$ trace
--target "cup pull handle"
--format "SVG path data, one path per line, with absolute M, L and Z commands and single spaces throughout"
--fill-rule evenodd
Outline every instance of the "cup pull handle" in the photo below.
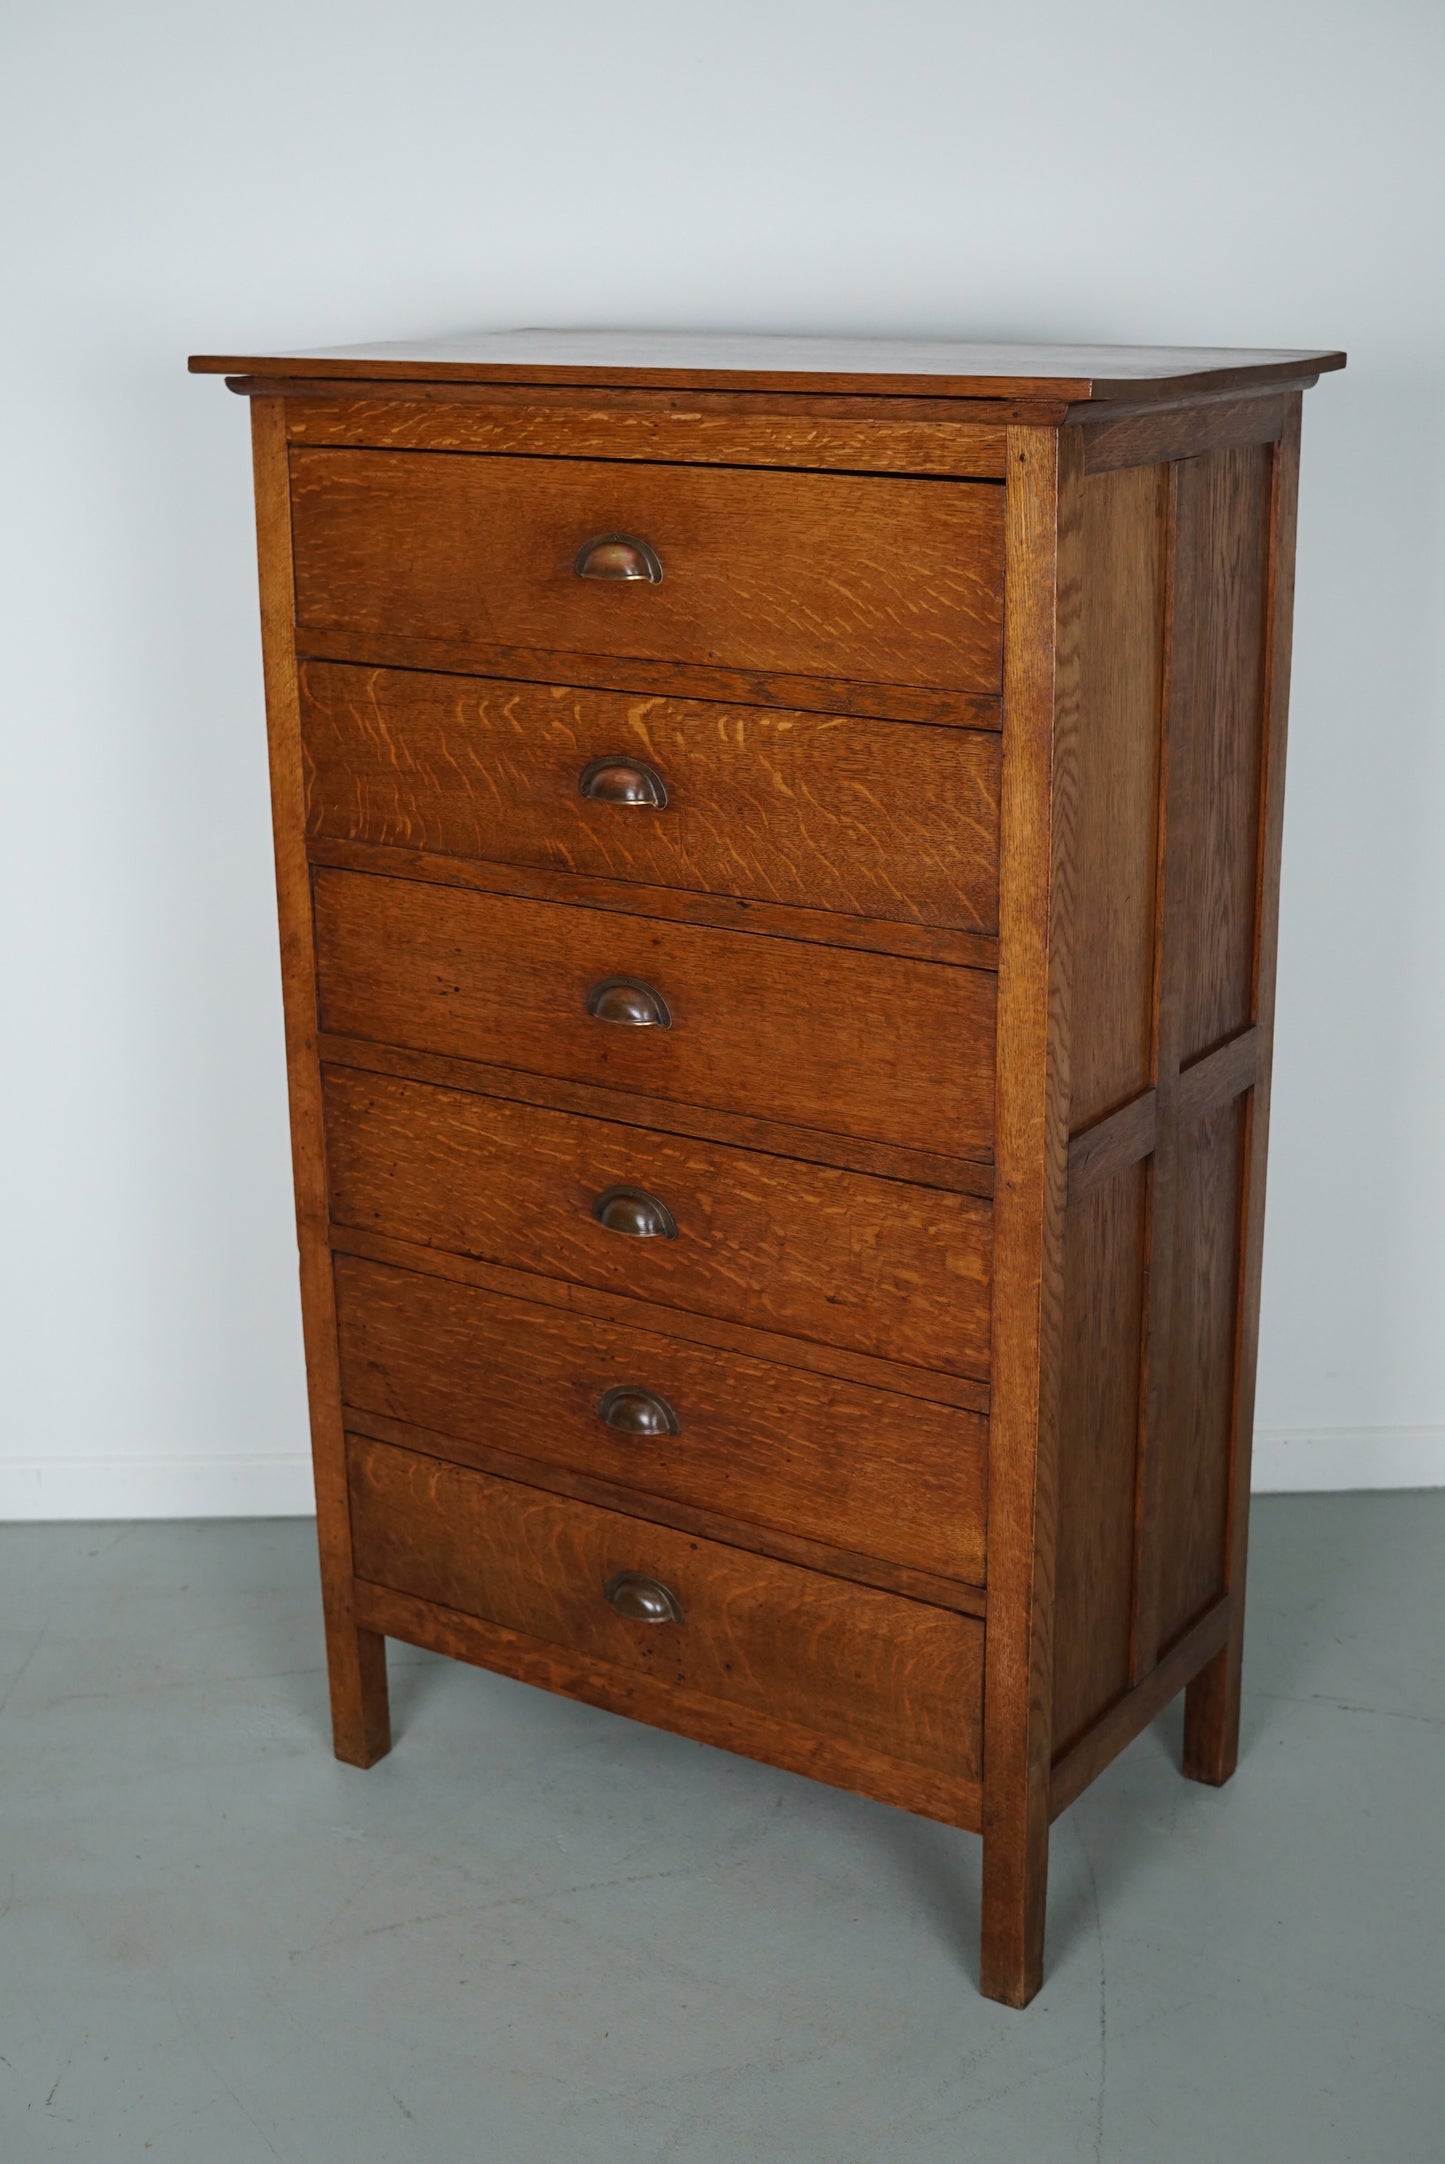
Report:
M 616 1613 L 626 1619 L 653 1625 L 683 1622 L 683 1612 L 675 1594 L 660 1582 L 629 1570 L 612 1575 L 604 1587 L 604 1596 Z
M 648 764 L 618 754 L 592 760 L 582 771 L 578 783 L 580 796 L 591 800 L 618 806 L 665 807 L 669 798 L 661 775 Z
M 598 1196 L 592 1205 L 591 1216 L 604 1228 L 632 1238 L 674 1238 L 678 1235 L 675 1219 L 665 1203 L 643 1190 L 628 1186 L 614 1186 Z
M 604 1392 L 598 1403 L 597 1412 L 604 1423 L 622 1433 L 638 1436 L 677 1436 L 681 1432 L 679 1419 L 671 1404 L 659 1394 L 638 1386 L 614 1386 Z
M 624 978 L 607 978 L 593 985 L 586 996 L 586 1010 L 589 1016 L 604 1022 L 635 1028 L 659 1028 L 668 1031 L 672 1026 L 672 1017 L 666 1001 L 658 991 L 642 982 Z
M 663 580 L 663 569 L 657 554 L 646 541 L 620 533 L 608 533 L 593 537 L 581 546 L 574 560 L 574 572 L 579 578 L 618 582 L 635 581 L 658 584 Z

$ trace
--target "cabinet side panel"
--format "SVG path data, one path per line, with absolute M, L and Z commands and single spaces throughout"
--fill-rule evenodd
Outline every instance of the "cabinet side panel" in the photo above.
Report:
M 391 1747 L 384 1646 L 379 1633 L 357 1626 L 332 1278 L 328 1238 L 328 1204 L 318 1054 L 312 895 L 305 848 L 304 793 L 294 631 L 294 589 L 287 451 L 281 399 L 258 396 L 251 405 L 264 668 L 300 1281 L 334 1741 L 337 1756 L 356 1765 L 369 1766 Z
M 1064 1749 L 1131 1684 L 1144 1330 L 1148 1292 L 1149 1112 L 1155 1062 L 1169 492 L 1167 469 L 1149 466 L 1090 476 L 1081 487 L 1076 862 L 1072 907 L 1073 959 L 1069 1127 L 1105 1149 L 1086 1179 L 1072 1163 L 1064 1257 L 1065 1326 L 1061 1383 L 1053 1737 L 1056 1752 Z
M 1175 775 L 1166 852 L 1159 1139 L 1170 1201 L 1155 1231 L 1156 1252 L 1168 1248 L 1165 1303 L 1153 1315 L 1148 1361 L 1156 1378 L 1145 1516 L 1143 1655 L 1148 1666 L 1226 1586 L 1238 1341 L 1240 1213 L 1249 1104 L 1258 1058 L 1209 1083 L 1203 1055 L 1255 1023 L 1264 737 L 1267 722 L 1275 450 L 1263 444 L 1218 452 L 1178 464 L 1169 756 Z
M 1141 1394 L 1140 1343 L 1145 1299 L 1148 1166 L 1140 1161 L 1070 1203 L 1065 1228 L 1065 1300 L 1060 1407 L 1059 1510 L 1055 1597 L 1054 1748 L 1063 1750 L 1130 1685 L 1135 1497 Z
M 1188 694 L 1190 790 L 1181 933 L 1179 1052 L 1184 1065 L 1251 1021 L 1253 1004 L 1273 447 L 1261 444 L 1183 462 L 1180 468 L 1180 545 L 1187 553 L 1194 601 Z
M 1174 1190 L 1175 1214 L 1171 1358 L 1166 1388 L 1165 1449 L 1160 1453 L 1157 1537 L 1164 1563 L 1159 1590 L 1159 1643 L 1162 1651 L 1226 1589 L 1230 1446 L 1232 1437 L 1241 1199 L 1244 1161 L 1246 1102 L 1240 1097 L 1179 1135 Z
M 1165 601 L 1165 469 L 1146 466 L 1092 477 L 1082 487 L 1082 580 L 1079 621 L 1079 768 L 1075 880 L 1072 907 L 1075 989 L 1072 1021 L 1070 1127 L 1075 1132 L 1142 1090 L 1151 1079 L 1160 752 L 1160 713 Z

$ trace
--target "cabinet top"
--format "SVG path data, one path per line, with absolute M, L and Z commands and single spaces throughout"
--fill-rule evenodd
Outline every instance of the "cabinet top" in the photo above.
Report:
M 981 398 L 1136 401 L 1303 383 L 1346 364 L 1342 351 L 971 343 L 950 341 L 668 332 L 529 329 L 256 356 L 196 355 L 188 363 L 193 372 L 314 380 L 531 383 L 740 391 L 774 390 Z

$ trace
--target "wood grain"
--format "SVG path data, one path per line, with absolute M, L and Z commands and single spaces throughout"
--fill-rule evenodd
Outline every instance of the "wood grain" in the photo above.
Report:
M 324 1032 L 317 1040 L 322 1058 L 329 1063 L 462 1090 L 745 1149 L 863 1172 L 875 1176 L 989 1198 L 995 1189 L 993 1163 L 861 1140 L 774 1121 L 732 1114 L 642 1094 L 531 1075 L 497 1065 L 432 1054 Z
M 715 1512 L 655 1491 L 648 1492 L 546 1460 L 508 1450 L 495 1442 L 466 1438 L 396 1420 L 387 1415 L 347 1407 L 347 1426 L 354 1434 L 607 1509 L 635 1516 L 689 1534 L 936 1606 L 979 1617 L 987 1615 L 984 1586 L 814 1539 L 807 1535 Z
M 1185 1063 L 1252 1021 L 1263 744 L 1262 740 L 1272 452 L 1262 445 L 1187 462 L 1180 468 L 1180 552 L 1189 559 L 1195 592 L 1187 673 L 1192 696 L 1188 741 L 1192 763 L 1185 899 L 1180 934 L 1189 941 L 1181 997 L 1181 1058 Z
M 1096 407 L 1085 423 L 1084 460 L 1086 473 L 1093 474 L 1133 467 L 1149 467 L 1218 450 L 1278 441 L 1284 428 L 1285 396 L 1276 393 L 1242 400 L 1223 399 L 1160 410 L 1132 412 L 1114 417 L 1107 406 Z
M 1161 935 L 1158 1094 L 1148 1358 L 1149 1402 L 1141 1477 L 1135 1674 L 1142 1679 L 1167 1645 L 1225 1590 L 1239 1318 L 1241 1216 L 1248 1106 L 1234 1100 L 1254 1009 L 1269 576 L 1272 448 L 1221 451 L 1171 467 L 1174 526 L 1167 740 L 1169 780 Z
M 1152 1088 L 1070 1138 L 1068 1157 L 1068 1194 L 1070 1203 L 1080 1201 L 1092 1190 L 1155 1152 L 1157 1136 L 1157 1095 Z
M 733 1323 L 633 1295 L 543 1276 L 528 1268 L 505 1266 L 349 1226 L 332 1225 L 331 1244 L 334 1252 L 354 1255 L 597 1318 L 772 1363 L 965 1410 L 986 1412 L 990 1401 L 987 1386 L 970 1378 L 924 1369 L 747 1324 Z
M 650 1516 L 645 1497 L 654 1495 L 826 1544 L 982 1584 L 986 1421 L 973 1415 L 688 1344 L 684 1341 L 340 1255 L 336 1273 L 343 1392 L 352 1422 L 358 1409 L 582 1472 L 636 1492 L 631 1506 Z M 598 1411 L 603 1392 L 620 1386 L 659 1394 L 676 1414 L 681 1433 L 637 1436 L 607 1426 Z
M 269 759 L 300 1284 L 334 1747 L 339 1759 L 368 1767 L 391 1748 L 384 1641 L 359 1622 L 355 1610 L 332 1278 L 327 1241 L 328 1213 L 320 1075 L 317 1053 L 311 898 L 305 851 L 299 716 L 290 623 L 292 572 L 285 438 L 277 407 L 260 401 L 252 409 L 254 476 Z
M 387 1632 L 984 1833 L 981 1988 L 1022 2006 L 1040 1985 L 1050 1820 L 1183 1688 L 1186 1775 L 1217 1784 L 1236 1764 L 1273 1017 L 1300 389 L 1343 355 L 533 334 L 273 358 L 235 387 L 254 397 L 258 531 L 304 1313 L 336 1749 L 362 1765 L 387 1748 Z M 581 766 L 620 751 L 664 773 L 668 803 L 638 817 L 581 798 Z M 598 587 L 572 574 L 578 543 L 620 529 L 661 549 L 661 585 Z M 670 1004 L 666 1031 L 611 1029 L 584 1013 L 600 977 L 651 984 Z M 590 1215 L 601 1190 L 642 1187 L 676 1212 L 676 1239 L 624 1240 Z M 653 1628 L 619 1618 L 601 1592 L 618 1567 L 672 1584 L 685 1620 Z M 611 1383 L 655 1390 L 679 1431 L 628 1437 L 599 1414 Z
M 1041 1985 L 1047 1873 L 1053 1665 L 1052 1628 L 1069 1067 L 1068 930 L 1075 837 L 1081 458 L 1077 435 L 1019 428 L 1009 432 L 1004 759 L 1001 816 L 1001 923 L 991 1424 L 989 1484 L 987 1660 L 981 1990 L 1009 2005 L 1025 2006 Z
M 360 1577 L 624 1670 L 641 1671 L 680 1691 L 739 1704 L 789 1724 L 818 1729 L 844 1743 L 965 1780 L 979 1775 L 983 1629 L 975 1620 L 790 1566 L 358 1437 L 349 1446 L 352 1522 Z M 628 1621 L 613 1611 L 602 1590 L 615 1573 L 626 1571 L 663 1582 L 681 1605 L 682 1622 L 656 1625 Z
M 1220 1109 L 1255 1084 L 1259 1073 L 1260 1031 L 1252 1025 L 1180 1071 L 1176 1099 L 1177 1116 L 1184 1125 Z
M 1179 1135 L 1170 1366 L 1157 1533 L 1163 1565 L 1158 1615 L 1159 1644 L 1167 1646 L 1226 1591 L 1227 1508 L 1235 1387 L 1235 1355 L 1245 1141 L 1243 1104 L 1235 1103 Z
M 804 675 L 775 669 L 726 667 L 680 659 L 658 661 L 635 655 L 569 651 L 561 664 L 556 649 L 525 646 L 488 637 L 478 630 L 456 639 L 327 626 L 298 626 L 296 650 L 307 659 L 550 684 L 562 673 L 572 686 L 763 707 L 974 729 L 997 729 L 1000 710 L 998 694 L 890 682 L 878 683 L 829 674 Z
M 998 741 L 995 735 L 694 701 L 311 663 L 301 674 L 309 833 L 314 838 L 372 843 L 627 883 L 735 896 L 741 900 L 993 933 L 997 926 Z M 667 790 L 664 807 L 620 806 L 583 797 L 578 779 L 590 762 L 619 755 L 651 764 Z
M 1133 1581 L 1134 1617 L 1130 1680 L 1136 1688 L 1153 1672 L 1159 1657 L 1162 1585 L 1167 1563 L 1160 1531 L 1170 1441 L 1169 1424 L 1173 1368 L 1174 1272 L 1178 1244 L 1177 1165 L 1177 1098 L 1188 930 L 1185 913 L 1193 767 L 1190 752 L 1193 632 L 1196 586 L 1187 522 L 1181 522 L 1182 468 L 1170 465 L 1165 480 L 1166 576 L 1166 630 L 1160 698 L 1161 727 L 1159 877 L 1155 923 L 1153 1042 L 1153 1153 L 1150 1167 L 1146 1302 L 1143 1346 L 1144 1414 L 1139 1441 Z
M 1160 702 L 1164 625 L 1164 524 L 1159 472 L 1143 467 L 1087 479 L 1082 488 L 1080 545 L 1087 570 L 1081 584 L 1079 630 L 1079 780 L 1072 932 L 1075 974 L 1083 995 L 1075 1003 L 1072 1028 L 1070 1126 L 1075 1132 L 1142 1091 L 1151 1079 L 1160 740 Z
M 1217 1785 L 1232 1777 L 1238 1758 L 1251 1459 L 1257 1362 L 1277 960 L 1283 814 L 1294 583 L 1301 400 L 1288 400 L 1284 433 L 1275 455 L 1271 489 L 1267 648 L 1264 672 L 1263 760 L 1253 1005 L 1258 1027 L 1256 1085 L 1244 1103 L 1245 1160 L 1233 1414 L 1227 1492 L 1226 1575 L 1230 1590 L 1229 1636 L 1217 1656 L 1198 1673 L 1187 1692 L 1183 1770 L 1188 1777 Z
M 1078 1738 L 1130 1686 L 1137 1461 L 1142 1407 L 1142 1338 L 1147 1256 L 1148 1166 L 1142 1161 L 1070 1201 L 1066 1223 L 1054 1634 L 1053 1747 L 1055 1754 Z
M 326 1101 L 332 1212 L 339 1223 L 797 1336 L 809 1337 L 914 1365 L 987 1377 L 991 1210 L 975 1198 L 636 1131 L 619 1125 L 342 1070 L 327 1070 Z M 677 1218 L 677 1238 L 630 1239 L 604 1229 L 590 1215 L 593 1200 L 612 1186 L 635 1186 L 661 1198 Z
M 988 973 L 822 948 L 404 881 L 319 870 L 313 878 L 320 1010 L 324 1029 L 619 1090 L 637 1091 L 750 1116 L 974 1158 L 992 1151 L 994 977 Z M 634 1027 L 598 1020 L 588 1012 L 589 992 L 618 978 L 641 985 L 664 1001 L 670 1026 Z
M 834 1736 L 775 1719 L 765 1712 L 684 1690 L 645 1672 L 620 1668 L 416 1598 L 362 1582 L 357 1588 L 358 1610 L 374 1630 L 620 1714 L 859 1793 L 969 1831 L 978 1831 L 981 1805 L 978 1781 L 938 1773 L 843 1741 Z
M 994 935 L 900 923 L 895 920 L 658 887 L 640 888 L 633 883 L 434 854 L 380 843 L 357 843 L 322 839 L 309 842 L 308 855 L 312 864 L 472 889 L 636 914 L 763 937 L 787 939 L 972 968 L 997 969 L 997 942 Z
M 1178 1641 L 1140 1683 L 1121 1696 L 1054 1765 L 1050 1814 L 1057 1818 L 1152 1722 L 1180 1692 L 1207 1672 L 1229 1638 L 1231 1601 L 1223 1601 L 1209 1611 Z
M 291 452 L 297 622 L 302 627 L 449 640 L 501 639 L 558 652 L 596 653 L 990 692 L 999 684 L 1002 491 L 989 483 L 945 482 L 577 460 L 537 460 L 301 447 Z M 642 537 L 657 551 L 665 572 L 660 584 L 579 580 L 573 560 L 588 538 L 610 531 Z
M 194 372 L 383 380 L 533 382 L 629 387 L 799 391 L 810 395 L 859 392 L 1016 399 L 1030 396 L 1054 402 L 1123 396 L 1135 401 L 1151 388 L 1165 394 L 1300 383 L 1345 364 L 1343 352 L 970 342 L 914 339 L 806 337 L 708 332 L 538 330 L 471 332 L 448 338 L 372 344 L 269 356 L 192 356 Z M 1062 418 L 1056 409 L 1039 420 Z
M 885 401 L 835 400 L 832 413 L 776 400 L 768 406 L 725 394 L 616 393 L 604 400 L 585 392 L 520 393 L 495 387 L 487 398 L 439 398 L 352 396 L 291 398 L 287 404 L 288 441 L 314 445 L 654 461 L 999 478 L 1003 473 L 1004 431 L 1002 421 L 962 422 L 940 401 L 906 401 L 913 411 L 890 412 Z

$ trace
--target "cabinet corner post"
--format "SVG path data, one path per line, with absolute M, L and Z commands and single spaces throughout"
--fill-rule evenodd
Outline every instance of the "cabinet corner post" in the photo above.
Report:
M 1078 597 L 1078 500 L 1083 461 L 1077 430 L 1013 426 L 1007 433 L 1003 751 L 991 1422 L 987 1551 L 989 1607 L 986 1647 L 981 1990 L 1004 2004 L 1025 2006 L 1042 1984 L 1052 1745 L 1052 1612 L 1056 1494 L 1056 1442 L 1068 1101 L 1068 917 L 1077 691 L 1072 637 Z

